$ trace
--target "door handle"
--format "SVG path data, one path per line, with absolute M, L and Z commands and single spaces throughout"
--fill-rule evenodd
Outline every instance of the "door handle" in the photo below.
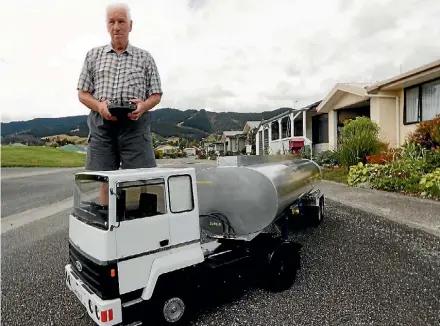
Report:
M 160 241 L 160 243 L 159 243 L 161 247 L 167 246 L 169 244 L 169 240 L 167 239 Z

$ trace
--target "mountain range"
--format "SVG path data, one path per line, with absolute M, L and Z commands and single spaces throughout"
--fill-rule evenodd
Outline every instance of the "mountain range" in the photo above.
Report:
M 280 108 L 275 110 L 258 113 L 218 112 L 207 111 L 203 109 L 199 110 L 191 109 L 183 110 L 172 108 L 162 108 L 150 112 L 151 127 L 151 131 L 163 137 L 176 136 L 194 140 L 199 140 L 211 134 L 219 134 L 223 131 L 230 130 L 242 130 L 247 121 L 258 121 L 271 118 L 288 110 L 288 108 Z M 6 123 L 1 123 L 1 135 L 3 144 L 14 142 L 19 142 L 24 140 L 32 143 L 32 139 L 36 140 L 45 137 L 64 134 L 72 136 L 87 137 L 89 130 L 87 123 L 87 115 L 80 115 L 55 118 L 37 118 L 26 121 L 14 121 Z

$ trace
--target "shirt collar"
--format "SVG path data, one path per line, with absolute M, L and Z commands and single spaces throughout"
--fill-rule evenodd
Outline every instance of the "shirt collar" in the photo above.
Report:
M 129 42 L 126 48 L 122 53 L 126 53 L 125 52 L 131 55 L 133 55 L 133 47 Z M 105 52 L 109 53 L 110 52 L 115 52 L 111 44 L 107 44 L 105 47 Z

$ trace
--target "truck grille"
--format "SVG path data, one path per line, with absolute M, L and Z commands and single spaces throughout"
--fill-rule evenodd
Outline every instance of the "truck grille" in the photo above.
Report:
M 73 269 L 78 276 L 89 288 L 88 290 L 93 292 L 101 298 L 101 299 L 106 300 L 114 299 L 119 297 L 119 289 L 117 265 L 117 262 L 106 262 L 104 265 L 95 263 L 78 250 L 75 246 L 69 243 L 69 260 Z M 115 269 L 115 275 L 111 278 L 111 269 Z M 81 270 L 78 269 L 78 261 L 81 266 Z

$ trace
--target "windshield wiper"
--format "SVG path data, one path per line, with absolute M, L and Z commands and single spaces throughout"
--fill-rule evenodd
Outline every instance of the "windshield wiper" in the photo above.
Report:
M 107 226 L 106 224 L 108 223 L 104 222 L 105 223 L 100 222 L 91 220 L 86 220 L 86 222 L 84 223 L 95 226 L 100 226 L 106 228 Z
M 86 218 L 86 217 L 76 214 L 73 211 L 72 214 L 81 221 L 89 225 L 103 227 L 101 228 L 106 228 L 107 226 L 107 221 L 105 221 L 105 219 L 100 218 L 100 220 Z M 97 215 L 91 214 L 90 213 L 90 212 L 83 210 L 84 211 L 89 214 L 95 217 L 99 217 Z

